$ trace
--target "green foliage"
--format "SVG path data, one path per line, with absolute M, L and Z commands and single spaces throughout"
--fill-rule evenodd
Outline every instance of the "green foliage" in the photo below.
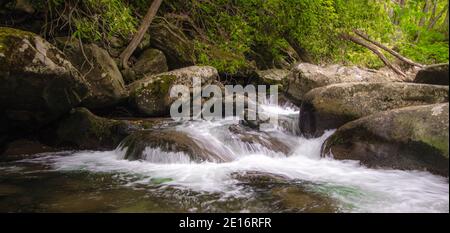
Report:
M 85 0 L 81 1 L 73 0 L 30 0 L 33 7 L 39 11 L 46 12 L 48 23 L 53 25 L 47 25 L 47 27 L 52 28 L 58 27 L 58 30 L 68 30 L 75 37 L 88 41 L 97 41 L 108 42 L 111 37 L 128 38 L 135 32 L 138 20 L 137 20 L 127 2 L 122 0 Z M 52 31 L 48 33 L 54 34 Z
M 365 48 L 341 39 L 341 33 L 351 33 L 355 28 L 364 31 L 371 38 L 384 44 L 417 62 L 426 63 L 448 62 L 448 22 L 445 14 L 449 4 L 446 0 L 407 0 L 405 5 L 401 6 L 398 1 L 386 0 L 172 0 L 163 2 L 158 14 L 183 29 L 187 37 L 193 41 L 198 64 L 216 66 L 221 72 L 236 73 L 256 65 L 261 68 L 283 67 L 288 63 L 301 58 L 317 63 L 336 62 L 378 68 L 384 65 L 376 56 Z M 74 28 L 73 35 L 89 41 L 107 41 L 112 37 L 130 38 L 138 23 L 153 0 L 94 0 L 72 1 L 54 0 L 48 1 L 30 0 L 35 4 L 40 3 L 44 8 L 48 6 L 66 17 L 54 13 L 54 18 L 69 19 Z M 428 12 L 423 12 L 425 1 L 430 4 L 437 3 L 435 7 L 431 6 Z M 67 6 L 76 10 L 66 12 Z M 437 21 L 432 26 L 433 18 Z
M 122 0 L 83 0 L 84 7 L 92 14 L 90 17 L 84 17 L 74 18 L 76 29 L 74 36 L 89 40 L 97 41 L 101 39 L 108 39 L 113 36 L 117 37 L 128 38 L 135 30 L 137 22 L 130 9 Z
M 395 15 L 398 20 L 397 28 L 401 33 L 402 37 L 396 40 L 395 47 L 403 54 L 418 62 L 427 64 L 448 62 L 448 23 L 445 22 L 445 12 L 448 8 L 448 0 L 436 0 L 437 4 L 433 14 L 433 7 L 431 6 L 427 13 L 423 11 L 426 0 L 416 0 L 414 1 L 407 1 L 406 5 L 402 7 L 397 5 L 394 6 Z M 430 25 L 434 18 L 436 18 L 440 15 L 435 24 L 431 29 Z M 421 20 L 423 20 L 423 25 L 419 25 Z M 428 0 L 430 5 L 433 1 Z

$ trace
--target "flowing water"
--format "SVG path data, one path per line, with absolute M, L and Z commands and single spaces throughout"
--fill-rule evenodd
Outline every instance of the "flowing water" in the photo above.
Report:
M 0 163 L 0 211 L 5 212 L 200 212 L 449 212 L 449 187 L 448 178 L 433 175 L 427 172 L 371 169 L 362 166 L 356 161 L 341 161 L 320 157 L 321 145 L 333 131 L 326 132 L 321 138 L 307 139 L 296 135 L 298 110 L 288 105 L 281 107 L 266 103 L 263 107 L 267 114 L 278 113 L 283 124 L 261 131 L 248 131 L 246 137 L 257 141 L 243 140 L 230 130 L 230 126 L 240 125 L 238 121 L 229 118 L 215 121 L 192 121 L 177 125 L 175 129 L 186 133 L 204 148 L 227 155 L 232 162 L 220 163 L 205 162 L 201 163 L 192 162 L 189 156 L 181 152 L 169 153 L 156 148 L 145 148 L 145 159 L 138 161 L 123 160 L 125 149 L 104 152 L 92 151 L 72 151 L 32 155 L 20 160 Z M 274 141 L 288 148 L 288 152 L 277 152 L 268 146 Z

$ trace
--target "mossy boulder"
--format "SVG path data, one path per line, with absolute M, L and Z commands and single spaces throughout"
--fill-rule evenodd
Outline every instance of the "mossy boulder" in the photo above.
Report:
M 124 72 L 124 77 L 127 83 L 130 83 L 136 80 L 138 80 L 145 76 L 147 76 L 167 72 L 168 70 L 167 62 L 164 53 L 159 50 L 155 49 L 147 49 L 140 55 L 137 61 L 133 66 L 133 67 L 125 71 Z
M 133 120 L 127 119 L 129 120 L 110 119 L 97 116 L 85 108 L 76 108 L 71 111 L 69 115 L 62 119 L 54 128 L 52 143 L 57 146 L 64 146 L 76 149 L 82 149 L 107 150 L 116 148 L 125 137 L 136 131 L 156 128 L 165 123 L 160 119 L 138 120 L 140 119 Z
M 157 49 L 161 50 L 165 55 L 168 63 L 169 69 L 176 69 L 188 66 L 194 65 L 196 60 L 194 49 L 194 42 L 187 37 L 182 30 L 173 24 L 171 24 L 164 20 L 155 19 L 150 28 L 150 46 Z
M 142 113 L 148 116 L 167 116 L 170 112 L 170 105 L 178 98 L 170 98 L 170 89 L 175 85 L 184 85 L 192 89 L 193 85 L 193 78 L 196 77 L 201 79 L 202 85 L 212 84 L 217 81 L 218 73 L 215 68 L 207 66 L 192 66 L 155 75 L 146 77 L 140 80 L 134 82 L 128 86 L 131 104 L 135 107 Z
M 2 123 L 0 126 L 0 132 L 15 130 L 31 130 L 39 128 L 53 121 L 62 115 L 70 111 L 71 108 L 78 105 L 89 96 L 90 90 L 90 85 L 79 72 L 66 58 L 62 52 L 39 36 L 35 34 L 28 32 L 10 28 L 0 27 L 0 115 L 2 115 Z
M 302 103 L 303 97 L 307 92 L 315 88 L 339 83 L 354 82 L 376 82 L 397 81 L 401 81 L 401 78 L 388 72 L 364 69 L 356 67 L 350 67 L 337 65 L 319 66 L 307 63 L 299 63 L 291 69 L 291 74 L 283 81 L 283 89 L 287 98 L 299 106 Z
M 181 161 L 186 162 L 202 162 L 206 161 L 213 162 L 222 162 L 229 161 L 226 155 L 221 155 L 209 149 L 202 146 L 201 142 L 192 137 L 185 132 L 169 129 L 160 129 L 158 130 L 148 130 L 135 132 L 123 140 L 120 147 L 124 152 L 124 159 L 133 160 L 145 160 L 156 163 L 164 163 L 164 161 L 172 162 L 176 163 Z
M 449 88 L 444 86 L 394 82 L 372 83 L 356 82 L 358 83 L 344 83 L 331 85 L 314 89 L 307 93 L 303 98 L 304 100 L 300 112 L 300 131 L 306 136 L 318 136 L 328 129 L 334 129 L 348 122 L 374 113 L 408 106 L 423 105 L 448 102 L 448 94 Z
M 116 104 L 128 96 L 127 95 L 124 81 L 115 61 L 111 57 L 107 51 L 94 44 L 86 44 L 80 45 L 79 41 L 60 37 L 58 43 L 70 62 L 76 67 L 90 84 L 92 93 L 91 95 L 83 101 L 83 105 L 91 109 L 108 107 Z
M 449 85 L 449 64 L 447 63 L 445 64 L 441 64 L 431 65 L 426 67 L 418 72 L 415 78 L 414 82 L 417 83 L 422 83 L 438 85 Z
M 335 159 L 344 160 L 358 160 L 363 164 L 369 167 L 375 167 L 390 168 L 406 170 L 426 170 L 439 175 L 448 176 L 449 162 L 449 103 L 440 104 L 408 107 L 377 113 L 346 124 L 338 129 L 324 144 L 322 152 L 322 156 L 332 155 Z

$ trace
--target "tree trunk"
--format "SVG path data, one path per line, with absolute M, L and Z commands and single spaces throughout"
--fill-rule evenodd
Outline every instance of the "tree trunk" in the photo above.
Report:
M 444 22 L 442 24 L 443 29 L 444 27 L 444 32 L 446 40 L 450 39 L 449 38 L 449 5 L 447 5 L 446 14 L 446 16 Z
M 423 27 L 426 21 L 426 16 L 429 10 L 430 6 L 430 2 L 429 0 L 425 0 L 424 7 L 423 5 L 422 15 L 419 21 L 418 25 L 419 27 Z
M 293 38 L 288 34 L 290 33 L 286 33 L 285 32 L 284 37 L 289 44 L 295 51 L 302 62 L 305 62 L 312 63 L 312 59 L 309 53 Z
M 419 40 L 422 28 L 425 24 L 426 20 L 426 16 L 429 10 L 430 4 L 429 0 L 425 0 L 424 6 L 422 11 L 422 15 L 420 19 L 418 24 L 419 28 L 419 29 L 416 34 L 415 38 L 415 42 L 416 44 Z
M 137 32 L 125 50 L 121 53 L 120 57 L 120 61 L 121 65 L 124 69 L 128 69 L 129 68 L 128 63 L 128 61 L 131 56 L 137 47 L 141 42 L 152 21 L 156 14 L 162 2 L 162 0 L 153 0 L 153 1 L 146 14 Z
M 407 75 L 389 61 L 384 55 L 384 54 L 377 49 L 377 47 L 376 47 L 362 39 L 351 35 L 349 34 L 341 34 L 342 38 L 360 45 L 370 50 L 380 58 L 386 66 L 390 67 L 393 71 L 400 75 L 404 77 Z
M 362 32 L 357 30 L 354 30 L 355 34 L 356 34 L 367 41 L 388 52 L 400 60 L 410 65 L 422 68 L 423 66 L 424 65 L 415 62 L 401 55 L 395 51 L 376 41 L 369 38 L 369 36 Z
M 433 29 L 433 28 L 435 25 L 443 15 L 446 10 L 448 9 L 448 5 L 447 3 L 446 7 L 445 7 L 439 12 L 437 16 L 434 16 L 434 17 L 430 19 L 430 22 L 427 29 L 429 30 Z

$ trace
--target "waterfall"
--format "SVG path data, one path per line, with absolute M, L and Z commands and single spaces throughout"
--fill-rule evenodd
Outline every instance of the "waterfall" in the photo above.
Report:
M 114 151 L 100 152 L 85 151 L 72 153 L 68 156 L 51 155 L 29 160 L 28 161 L 48 164 L 57 171 L 81 171 L 122 174 L 116 177 L 128 186 L 143 185 L 150 185 L 152 179 L 161 179 L 165 181 L 162 185 L 177 190 L 189 190 L 210 195 L 213 199 L 220 203 L 228 199 L 258 197 L 258 189 L 247 188 L 235 175 L 247 172 L 262 174 L 270 174 L 284 180 L 283 182 L 295 187 L 301 186 L 310 192 L 327 197 L 335 201 L 339 207 L 336 211 L 349 212 L 449 212 L 449 192 L 448 179 L 425 172 L 378 169 L 370 169 L 360 165 L 358 161 L 338 161 L 331 158 L 321 158 L 320 151 L 322 144 L 333 132 L 329 131 L 319 138 L 307 139 L 297 135 L 298 109 L 287 104 L 280 106 L 273 105 L 268 101 L 261 106 L 265 112 L 279 114 L 282 124 L 259 131 L 246 128 L 241 130 L 242 125 L 237 120 L 228 118 L 215 121 L 188 121 L 171 128 L 187 135 L 197 147 L 228 156 L 229 161 L 220 163 L 208 161 L 193 162 L 188 154 L 181 152 L 168 152 L 156 147 L 148 147 L 144 150 L 142 159 L 133 162 L 123 158 L 127 148 L 121 147 Z M 242 206 L 242 212 L 250 207 Z

